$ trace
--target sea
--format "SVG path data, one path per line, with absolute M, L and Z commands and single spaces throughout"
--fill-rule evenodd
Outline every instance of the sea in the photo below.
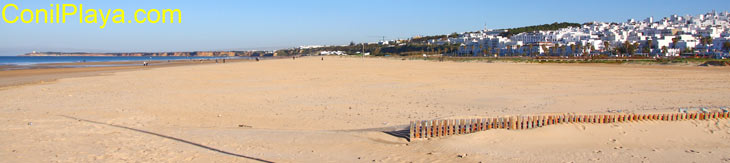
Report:
M 177 60 L 186 60 L 227 59 L 251 59 L 248 57 L 192 57 L 170 56 L 143 57 L 121 56 L 117 57 L 113 56 L 0 56 L 0 66 L 3 65 L 17 66 L 28 65 L 42 64 L 53 63 L 64 63 L 87 62 L 112 62 L 135 61 L 154 61 Z

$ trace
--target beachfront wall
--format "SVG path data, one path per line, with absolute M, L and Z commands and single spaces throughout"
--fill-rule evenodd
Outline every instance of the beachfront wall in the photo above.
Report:
M 409 141 L 454 135 L 468 134 L 470 133 L 495 129 L 523 130 L 536 128 L 554 124 L 587 123 L 597 124 L 618 123 L 649 121 L 672 121 L 695 120 L 726 119 L 730 117 L 728 110 L 724 109 L 719 111 L 706 111 L 694 113 L 662 113 L 640 114 L 623 114 L 619 113 L 611 114 L 550 114 L 526 116 L 525 115 L 484 118 L 460 119 L 427 120 L 421 121 L 411 121 L 409 132 Z

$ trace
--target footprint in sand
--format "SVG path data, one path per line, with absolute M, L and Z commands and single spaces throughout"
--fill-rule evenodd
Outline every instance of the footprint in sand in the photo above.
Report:
M 608 140 L 610 141 L 608 142 L 613 143 L 617 143 L 617 139 L 614 139 L 612 138 Z

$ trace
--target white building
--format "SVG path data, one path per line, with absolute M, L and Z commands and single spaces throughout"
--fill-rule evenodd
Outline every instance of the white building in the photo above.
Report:
M 624 23 L 591 22 L 578 27 L 571 27 L 550 31 L 537 31 L 517 34 L 508 38 L 499 36 L 505 30 L 483 30 L 475 32 L 461 34 L 458 38 L 438 39 L 429 40 L 428 44 L 458 44 L 462 45 L 458 52 L 462 54 L 481 54 L 486 48 L 494 52 L 500 51 L 500 55 L 506 54 L 532 52 L 538 51 L 542 54 L 558 51 L 566 55 L 575 55 L 575 53 L 582 53 L 584 49 L 579 50 L 565 49 L 570 46 L 579 46 L 588 50 L 593 49 L 599 52 L 614 48 L 626 42 L 632 43 L 640 43 L 642 48 L 649 48 L 651 53 L 664 53 L 661 49 L 666 48 L 666 56 L 676 56 L 685 49 L 705 49 L 713 51 L 723 50 L 722 45 L 730 36 L 730 14 L 726 12 L 718 13 L 714 11 L 696 16 L 682 16 L 674 15 L 657 20 L 652 17 L 647 18 L 642 21 L 631 19 Z M 706 47 L 700 43 L 702 37 L 709 37 L 713 39 L 712 43 Z M 547 51 L 541 46 L 535 49 L 535 45 L 551 44 Z M 533 45 L 531 50 L 529 45 Z

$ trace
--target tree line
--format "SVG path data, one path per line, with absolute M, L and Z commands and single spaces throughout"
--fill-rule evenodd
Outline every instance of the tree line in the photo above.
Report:
M 508 31 L 500 33 L 499 35 L 505 37 L 510 37 L 514 35 L 526 32 L 544 31 L 551 30 L 557 30 L 562 28 L 573 27 L 580 27 L 581 25 L 582 24 L 564 22 L 560 23 L 554 22 L 556 23 L 548 24 L 538 25 L 515 28 L 514 28 L 507 29 Z

